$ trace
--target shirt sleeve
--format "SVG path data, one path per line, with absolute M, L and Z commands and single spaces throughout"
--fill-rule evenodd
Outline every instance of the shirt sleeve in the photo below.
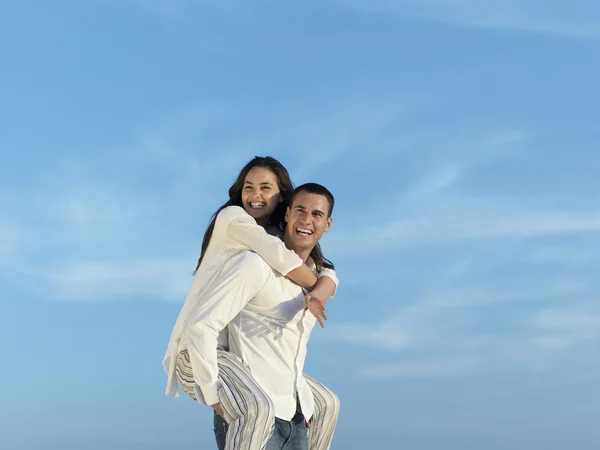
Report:
M 251 252 L 244 252 L 231 258 L 207 290 L 201 293 L 198 309 L 193 312 L 186 324 L 185 328 L 194 380 L 203 395 L 197 399 L 202 403 L 212 405 L 220 401 L 217 394 L 218 386 L 217 348 L 219 332 L 225 328 L 228 324 L 261 289 L 266 284 L 270 271 L 263 261 L 255 254 Z
M 255 220 L 245 211 L 240 207 L 230 207 L 222 211 L 224 223 L 222 225 L 225 230 L 226 237 L 223 244 L 229 249 L 244 250 L 251 250 L 257 254 L 273 269 L 285 276 L 292 270 L 298 267 L 302 264 L 302 259 L 294 252 L 288 249 L 280 238 L 268 234 L 263 227 L 257 224 Z
M 331 297 L 333 297 L 337 291 L 337 289 L 339 285 L 339 280 L 337 277 L 335 270 L 327 268 L 322 268 L 322 269 L 317 275 L 318 278 L 325 277 L 329 277 L 335 284 L 335 290 Z

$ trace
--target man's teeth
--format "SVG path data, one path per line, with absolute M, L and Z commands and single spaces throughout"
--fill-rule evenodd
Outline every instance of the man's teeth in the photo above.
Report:
M 297 229 L 297 232 L 301 234 L 308 235 L 312 235 L 312 231 L 304 229 Z
M 263 208 L 265 205 L 265 203 L 261 202 L 252 202 L 251 201 L 250 206 L 255 209 Z

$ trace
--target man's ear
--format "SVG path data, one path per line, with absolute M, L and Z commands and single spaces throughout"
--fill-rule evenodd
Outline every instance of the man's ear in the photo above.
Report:
M 332 222 L 332 217 L 329 217 L 326 222 L 326 228 L 325 226 L 324 232 L 328 232 L 331 226 Z
M 285 218 L 284 217 L 285 221 L 285 222 L 289 222 L 289 218 L 290 209 L 289 205 L 286 209 Z

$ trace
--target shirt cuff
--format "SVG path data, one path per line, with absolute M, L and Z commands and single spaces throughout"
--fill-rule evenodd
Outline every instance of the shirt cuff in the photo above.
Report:
M 326 277 L 328 277 L 333 281 L 335 285 L 335 289 L 331 297 L 335 296 L 337 289 L 339 285 L 339 280 L 336 275 L 336 273 L 333 269 L 324 268 L 321 272 L 317 273 L 317 278 Z
M 199 389 L 202 395 L 202 399 L 205 404 L 209 406 L 213 405 L 220 402 L 218 395 L 218 382 L 214 382 L 216 383 L 211 383 L 200 386 L 196 385 Z

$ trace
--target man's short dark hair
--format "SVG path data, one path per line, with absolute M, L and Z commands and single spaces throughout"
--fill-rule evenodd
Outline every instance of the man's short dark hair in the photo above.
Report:
M 321 195 L 327 198 L 329 205 L 328 217 L 332 217 L 331 216 L 334 206 L 334 197 L 330 191 L 326 188 L 320 184 L 316 183 L 306 183 L 294 189 L 290 201 L 290 206 L 292 205 L 297 195 L 302 192 L 306 192 L 312 194 Z

